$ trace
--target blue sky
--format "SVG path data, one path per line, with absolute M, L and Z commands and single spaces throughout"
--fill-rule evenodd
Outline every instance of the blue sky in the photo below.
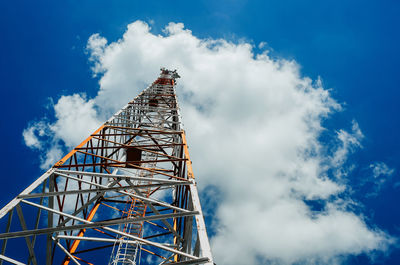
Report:
M 153 33 L 158 34 L 170 22 L 181 22 L 199 38 L 223 38 L 236 43 L 249 42 L 256 46 L 265 41 L 272 57 L 294 59 L 301 67 L 302 74 L 316 79 L 320 76 L 325 88 L 331 88 L 332 96 L 345 108 L 323 123 L 333 135 L 337 128 L 351 129 L 351 121 L 356 120 L 364 136 L 362 147 L 349 157 L 350 164 L 354 164 L 355 168 L 347 177 L 352 189 L 351 197 L 364 206 L 361 211 L 370 226 L 377 227 L 396 237 L 400 236 L 399 226 L 400 216 L 397 205 L 399 194 L 400 146 L 398 139 L 400 124 L 398 101 L 400 77 L 398 70 L 400 39 L 399 31 L 400 21 L 400 3 L 395 1 L 197 1 L 193 4 L 186 1 L 155 1 L 148 3 L 141 1 L 68 1 L 0 1 L 0 77 L 3 95 L 3 113 L 1 121 L 3 145 L 2 159 L 4 184 L 0 188 L 3 205 L 33 181 L 40 173 L 38 153 L 25 146 L 21 133 L 29 124 L 46 117 L 50 120 L 54 119 L 51 108 L 51 99 L 57 101 L 60 96 L 83 92 L 93 98 L 98 90 L 98 79 L 93 78 L 85 48 L 90 35 L 99 33 L 111 42 L 121 38 L 128 24 L 140 19 L 151 24 Z M 373 173 L 369 165 L 382 161 L 395 172 L 390 176 L 380 176 L 387 179 L 377 191 L 377 183 L 369 180 Z M 393 247 L 386 256 L 379 254 L 374 262 L 379 264 L 400 264 L 400 250 Z M 349 258 L 348 264 L 369 264 L 373 262 L 364 255 Z

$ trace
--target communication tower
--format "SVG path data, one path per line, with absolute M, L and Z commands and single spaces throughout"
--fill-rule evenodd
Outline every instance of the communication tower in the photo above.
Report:
M 212 256 L 184 131 L 182 127 L 175 90 L 176 80 L 179 76 L 176 72 L 162 68 L 158 79 L 96 130 L 86 139 L 35 181 L 15 198 L 0 210 L 0 222 L 5 230 L 0 236 L 2 243 L 0 254 L 0 264 L 26 264 L 30 265 L 71 264 L 107 264 L 111 265 L 134 264 L 213 264 Z

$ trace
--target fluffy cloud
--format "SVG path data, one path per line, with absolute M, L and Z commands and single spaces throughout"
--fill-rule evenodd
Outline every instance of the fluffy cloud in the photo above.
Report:
M 103 123 L 98 120 L 98 114 L 96 110 L 94 100 L 87 100 L 85 94 L 75 94 L 70 96 L 62 96 L 53 107 L 56 121 L 52 123 L 45 119 L 31 125 L 23 131 L 23 137 L 26 145 L 33 149 L 38 149 L 42 151 L 46 151 L 42 157 L 40 157 L 42 169 L 47 169 L 52 166 L 55 162 L 62 158 L 63 150 L 63 145 L 67 149 L 71 149 L 81 142 L 85 138 L 98 127 Z
M 47 127 L 47 126 L 43 121 L 39 121 L 41 122 L 34 123 L 26 129 L 23 132 L 23 136 L 25 144 L 29 147 L 35 149 L 41 149 L 42 147 L 42 143 L 39 137 L 41 137 L 45 135 L 45 131 Z
M 67 147 L 72 148 L 84 140 L 83 136 L 88 135 L 101 125 L 101 123 L 97 118 L 97 113 L 94 100 L 87 100 L 85 95 L 75 94 L 71 96 L 62 96 L 54 107 L 56 119 L 56 122 L 50 125 L 49 127 L 55 138 L 63 141 Z
M 297 62 L 281 59 L 270 59 L 267 51 L 255 55 L 249 43 L 233 43 L 220 39 L 200 39 L 195 36 L 180 23 L 171 23 L 164 29 L 164 35 L 154 35 L 146 23 L 137 21 L 129 25 L 122 38 L 116 42 L 108 44 L 106 39 L 98 34 L 91 35 L 87 46 L 94 75 L 100 75 L 100 89 L 96 97 L 88 100 L 81 95 L 63 96 L 55 106 L 56 122 L 45 124 L 53 136 L 48 142 L 74 146 L 104 119 L 120 108 L 157 77 L 160 66 L 178 70 L 181 77 L 177 90 L 195 172 L 204 197 L 210 195 L 204 208 L 214 208 L 210 230 L 214 231 L 211 241 L 217 264 L 262 264 L 267 262 L 280 264 L 303 263 L 340 263 L 343 257 L 385 249 L 393 239 L 378 229 L 367 225 L 363 217 L 349 210 L 350 199 L 344 200 L 347 188 L 343 181 L 347 171 L 342 169 L 350 152 L 361 146 L 362 134 L 355 121 L 351 132 L 338 130 L 336 141 L 340 143 L 336 148 L 326 148 L 318 139 L 324 129 L 321 123 L 333 112 L 339 110 L 340 106 L 318 80 L 314 82 L 301 74 Z M 34 124 L 23 132 L 26 144 L 34 148 L 42 146 L 36 135 L 39 131 Z M 313 204 L 319 204 L 319 210 L 314 209 Z

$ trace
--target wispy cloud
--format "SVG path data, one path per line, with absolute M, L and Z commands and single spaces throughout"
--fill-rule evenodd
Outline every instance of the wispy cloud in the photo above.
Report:
M 391 176 L 394 172 L 395 171 L 393 168 L 389 168 L 386 163 L 380 162 L 377 162 L 370 164 L 370 166 L 369 166 L 372 171 L 373 175 L 374 178 L 376 179 L 380 177 L 386 177 Z
M 328 167 L 332 168 L 336 178 L 340 178 L 345 177 L 351 172 L 354 167 L 354 164 L 346 165 L 348 161 L 348 157 L 358 149 L 362 147 L 361 141 L 363 140 L 364 136 L 359 127 L 358 123 L 353 119 L 351 131 L 349 132 L 341 128 L 336 134 L 336 149 L 331 157 L 328 156 Z
M 375 197 L 379 195 L 381 191 L 386 185 L 392 181 L 392 177 L 395 171 L 395 169 L 394 168 L 390 168 L 386 163 L 382 162 L 375 162 L 369 165 L 369 169 L 372 171 L 369 178 L 367 177 L 363 182 L 364 187 L 370 191 L 365 195 L 368 197 Z M 396 183 L 393 185 L 396 186 Z

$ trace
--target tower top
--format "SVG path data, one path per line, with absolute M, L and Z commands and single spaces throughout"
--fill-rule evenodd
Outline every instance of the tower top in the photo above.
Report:
M 176 80 L 174 79 L 180 78 L 179 73 L 178 75 L 176 68 L 175 70 L 171 70 L 164 68 L 166 67 L 161 67 L 160 69 L 161 71 L 160 78 L 165 78 L 172 79 Z

